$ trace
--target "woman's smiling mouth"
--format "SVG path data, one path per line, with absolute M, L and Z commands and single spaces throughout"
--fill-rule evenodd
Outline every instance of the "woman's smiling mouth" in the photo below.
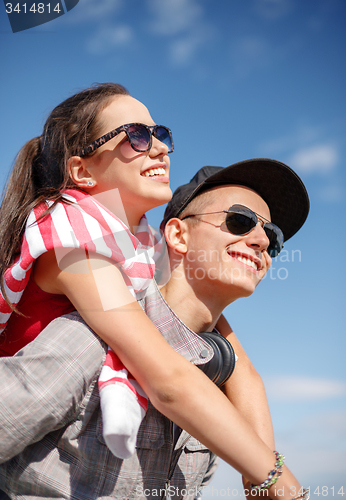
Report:
M 166 173 L 164 168 L 160 167 L 158 168 L 151 168 L 143 172 L 141 175 L 145 177 L 162 176 L 166 175 L 164 174 Z

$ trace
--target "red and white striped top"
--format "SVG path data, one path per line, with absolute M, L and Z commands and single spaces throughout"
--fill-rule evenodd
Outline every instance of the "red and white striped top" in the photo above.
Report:
M 13 305 L 17 305 L 28 282 L 34 261 L 45 252 L 54 249 L 59 263 L 70 249 L 79 248 L 110 258 L 120 266 L 128 287 L 133 295 L 146 289 L 154 275 L 155 267 L 155 260 L 160 254 L 162 250 L 162 237 L 148 225 L 146 217 L 142 216 L 136 235 L 132 234 L 126 225 L 93 197 L 77 190 L 70 189 L 63 192 L 68 203 L 59 202 L 46 216 L 38 220 L 43 213 L 53 202 L 42 204 L 31 211 L 27 223 L 22 243 L 21 252 L 11 267 L 6 270 L 4 278 L 6 294 Z M 12 311 L 0 293 L 0 334 L 4 329 Z
M 40 218 L 45 211 L 54 202 L 46 202 L 32 210 L 27 221 L 20 254 L 11 267 L 7 269 L 4 276 L 6 293 L 12 304 L 17 305 L 28 283 L 35 260 L 47 251 L 54 249 L 59 264 L 63 265 L 63 259 L 71 249 L 83 249 L 112 259 L 122 270 L 124 279 L 132 294 L 138 299 L 151 283 L 155 270 L 155 259 L 162 256 L 164 246 L 159 232 L 155 232 L 148 224 L 144 215 L 134 236 L 124 223 L 93 197 L 77 190 L 65 190 L 64 195 L 65 202 L 58 202 L 49 213 Z M 105 440 L 109 443 L 109 437 L 122 428 L 121 422 L 114 427 L 114 414 L 106 409 L 117 407 L 117 403 L 125 405 L 124 418 L 130 419 L 133 403 L 113 401 L 114 396 L 104 389 L 112 385 L 127 388 L 136 405 L 142 409 L 142 419 L 147 409 L 148 401 L 145 393 L 112 350 L 109 348 L 99 380 L 100 399 L 103 410 L 103 431 Z M 4 297 L 0 293 L 0 333 L 5 329 L 12 312 Z M 140 423 L 140 419 L 133 428 L 133 441 L 135 441 Z M 112 448 L 109 444 L 112 452 L 118 456 L 118 448 Z M 132 455 L 134 447 L 126 451 Z M 125 436 L 126 442 L 129 436 Z

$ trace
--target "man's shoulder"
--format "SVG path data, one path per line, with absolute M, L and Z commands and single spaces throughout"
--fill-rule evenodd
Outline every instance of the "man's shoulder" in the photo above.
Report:
M 70 313 L 55 319 L 43 330 L 31 345 L 31 352 L 38 351 L 44 352 L 46 356 L 62 357 L 66 355 L 77 362 L 83 361 L 83 365 L 88 360 L 93 363 L 100 364 L 104 358 L 107 349 L 106 345 L 84 321 L 77 311 Z
M 5 411 L 1 413 L 0 424 L 1 441 L 0 446 L 0 462 L 5 462 L 22 451 L 27 446 L 39 441 L 47 434 L 63 427 L 81 416 L 86 407 L 90 410 L 90 400 L 94 406 L 98 406 L 98 398 L 92 399 L 97 380 L 106 355 L 106 346 L 85 323 L 77 313 L 70 313 L 51 322 L 37 337 L 14 356 L 3 358 L 0 367 L 0 379 L 7 381 L 0 387 L 0 395 Z
M 210 360 L 213 356 L 214 352 L 210 345 L 206 342 L 197 334 L 190 329 L 176 314 L 165 300 L 154 280 L 147 291 L 146 295 L 139 302 L 149 318 L 174 350 L 190 361 L 195 364 L 204 364 Z

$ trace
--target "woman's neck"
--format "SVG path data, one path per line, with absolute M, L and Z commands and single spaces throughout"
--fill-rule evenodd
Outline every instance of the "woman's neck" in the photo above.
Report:
M 124 206 L 117 188 L 112 190 L 106 191 L 92 195 L 95 199 L 110 211 L 124 223 L 129 229 L 134 235 L 136 231 L 143 214 L 141 211 L 135 210 L 125 210 Z

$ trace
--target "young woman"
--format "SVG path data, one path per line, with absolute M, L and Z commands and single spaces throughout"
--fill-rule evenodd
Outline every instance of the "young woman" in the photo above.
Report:
M 119 276 L 123 275 L 132 294 L 125 302 L 135 300 L 135 294 L 145 290 L 153 276 L 155 251 L 159 253 L 159 242 L 143 214 L 149 209 L 167 202 L 172 194 L 169 185 L 169 152 L 173 151 L 172 135 L 168 128 L 155 125 L 146 107 L 130 96 L 121 85 L 105 84 L 84 91 L 68 99 L 54 109 L 45 126 L 43 135 L 27 143 L 19 153 L 1 209 L 2 221 L 2 250 L 4 265 L 1 270 L 3 296 L 0 321 L 4 329 L 0 350 L 1 355 L 12 355 L 36 337 L 51 320 L 76 308 L 57 282 L 57 273 L 64 268 L 64 275 L 70 274 L 77 285 L 76 292 L 81 298 L 85 293 L 84 285 L 78 281 L 84 266 L 93 262 L 104 267 L 107 260 L 120 267 Z M 140 387 L 131 386 L 128 403 L 137 411 L 128 412 L 126 421 L 118 422 L 113 415 L 104 420 L 105 438 L 113 452 L 121 458 L 126 458 L 134 452 L 136 433 L 145 412 L 147 401 Z M 110 351 L 101 379 L 100 386 L 104 400 L 119 398 L 118 391 L 122 394 L 122 406 L 128 392 L 108 380 L 125 376 L 114 355 Z M 114 292 L 108 289 L 108 277 L 104 278 L 100 269 L 94 269 L 92 275 L 97 284 L 104 310 L 122 305 L 121 289 L 117 286 Z M 19 313 L 11 314 L 11 309 L 20 296 Z M 141 404 L 135 406 L 133 398 Z M 100 264 L 97 259 L 106 259 Z M 111 369 L 118 363 L 116 371 Z
M 158 410 L 205 444 L 256 485 L 261 484 L 273 467 L 275 460 L 273 452 L 258 436 L 213 383 L 171 348 L 137 303 L 135 296 L 145 290 L 154 273 L 150 252 L 157 241 L 142 215 L 148 210 L 167 202 L 171 196 L 168 178 L 170 164 L 168 154 L 174 149 L 170 129 L 155 125 L 146 107 L 130 96 L 122 86 L 107 83 L 81 92 L 57 106 L 48 119 L 42 136 L 32 140 L 19 153 L 1 208 L 0 256 L 1 260 L 1 289 L 6 302 L 2 304 L 3 342 L 3 355 L 11 355 L 32 339 L 55 317 L 76 309 L 87 323 L 117 354 Z M 290 488 L 300 489 L 299 483 L 285 467 L 278 483 L 283 490 L 269 489 L 272 498 L 291 498 Z M 275 474 L 279 476 L 281 458 L 276 456 Z M 18 301 L 19 314 L 11 314 Z M 143 260 L 144 249 L 150 253 Z M 21 275 L 14 273 L 12 269 L 21 270 Z

